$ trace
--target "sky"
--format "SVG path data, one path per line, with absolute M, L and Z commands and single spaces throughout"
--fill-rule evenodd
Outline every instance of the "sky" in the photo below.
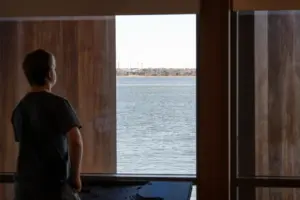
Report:
M 122 68 L 149 68 L 147 67 L 156 68 L 154 67 L 163 68 L 196 68 L 196 15 L 137 15 L 133 16 L 116 16 L 116 49 L 117 67 Z

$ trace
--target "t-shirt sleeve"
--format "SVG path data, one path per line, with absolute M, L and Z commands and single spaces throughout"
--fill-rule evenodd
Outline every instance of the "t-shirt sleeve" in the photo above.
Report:
M 58 120 L 60 132 L 65 133 L 65 134 L 75 127 L 80 128 L 82 128 L 81 124 L 74 109 L 71 105 L 67 100 L 64 100 L 58 107 L 57 109 L 58 113 Z
M 13 128 L 14 133 L 14 137 L 16 142 L 20 142 L 21 133 L 23 124 L 22 116 L 20 110 L 16 108 L 13 112 L 12 114 L 11 121 Z

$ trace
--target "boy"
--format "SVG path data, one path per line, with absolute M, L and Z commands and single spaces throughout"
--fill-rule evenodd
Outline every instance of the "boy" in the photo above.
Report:
M 26 55 L 23 64 L 23 70 L 32 90 L 25 95 L 13 111 L 12 122 L 16 141 L 19 146 L 19 152 L 17 162 L 15 189 L 15 200 L 62 200 L 68 180 L 72 180 L 71 185 L 78 193 L 81 189 L 81 183 L 80 174 L 83 149 L 83 145 L 80 130 L 81 126 L 74 110 L 67 100 L 50 92 L 56 81 L 56 66 L 55 57 L 50 53 L 42 49 L 38 49 Z

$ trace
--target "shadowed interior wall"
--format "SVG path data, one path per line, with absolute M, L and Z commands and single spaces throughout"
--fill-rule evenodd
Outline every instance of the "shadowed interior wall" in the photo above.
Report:
M 12 111 L 16 104 L 24 95 L 28 89 L 26 81 L 21 68 L 21 63 L 24 56 L 27 52 L 39 48 L 43 48 L 50 51 L 56 56 L 57 64 L 58 82 L 54 88 L 54 92 L 67 98 L 75 108 L 83 125 L 82 132 L 84 143 L 83 173 L 112 173 L 116 172 L 116 104 L 115 43 L 115 20 L 113 16 L 102 20 L 66 21 L 30 21 L 8 22 L 0 22 L 0 83 L 1 87 L 0 96 L 0 125 L 2 129 L 0 133 L 0 172 L 11 172 L 15 170 L 17 151 L 17 145 L 15 144 L 10 120 Z M 8 200 L 12 199 L 11 187 L 9 190 L 0 185 L 0 200 Z

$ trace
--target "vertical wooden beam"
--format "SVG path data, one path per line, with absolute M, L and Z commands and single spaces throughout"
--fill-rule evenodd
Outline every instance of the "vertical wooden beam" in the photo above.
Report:
M 268 83 L 268 63 L 269 59 L 268 44 L 268 11 L 257 11 L 254 16 L 255 18 L 255 83 L 255 155 L 256 153 L 255 171 L 257 176 L 266 176 L 269 172 L 269 157 L 268 144 L 269 146 L 268 137 Z M 256 188 L 256 200 L 269 200 L 269 193 L 263 188 Z
M 229 95 L 229 44 L 229 1 L 225 0 L 203 0 L 201 3 L 201 9 L 197 23 L 198 27 L 197 40 L 198 38 L 197 53 L 199 61 L 197 67 L 197 119 L 198 124 L 197 135 L 197 199 L 226 200 L 230 198 L 229 189 L 230 189 L 229 178 Z
M 19 56 L 17 53 L 18 46 L 17 31 L 17 23 L 8 22 L 8 23 L 0 22 L 0 84 L 1 88 L 0 93 L 0 103 L 1 107 L 0 112 L 0 124 L 1 128 L 0 137 L 0 170 L 3 172 L 11 172 L 16 164 L 15 159 L 11 159 L 12 157 L 15 158 L 17 154 L 16 146 L 14 143 L 12 128 L 10 122 L 10 118 L 12 110 L 17 102 L 16 95 L 16 88 L 18 88 L 19 83 L 16 77 L 18 70 L 18 60 Z M 0 199 L 7 199 L 11 197 L 12 191 L 12 186 L 8 184 L 4 185 L 0 185 Z
M 239 172 L 238 176 L 243 177 L 250 177 L 255 176 L 255 87 L 254 80 L 255 66 L 254 45 L 255 47 L 254 38 L 254 12 L 247 12 L 247 14 L 238 14 L 238 34 L 237 38 L 238 42 L 238 54 L 237 52 L 238 60 L 238 172 Z M 255 199 L 255 188 L 247 188 L 239 187 L 239 195 L 241 199 L 246 200 L 250 200 Z
M 230 103 L 230 159 L 230 199 L 237 199 L 237 191 L 238 191 L 236 186 L 237 182 L 237 135 L 238 127 L 237 123 L 238 111 L 238 92 L 237 94 L 238 89 L 237 85 L 238 79 L 237 80 L 238 66 L 237 64 L 238 62 L 237 54 L 238 50 L 237 46 L 238 42 L 237 40 L 238 30 L 238 12 L 231 12 L 230 23 L 230 47 L 231 45 L 230 54 Z

